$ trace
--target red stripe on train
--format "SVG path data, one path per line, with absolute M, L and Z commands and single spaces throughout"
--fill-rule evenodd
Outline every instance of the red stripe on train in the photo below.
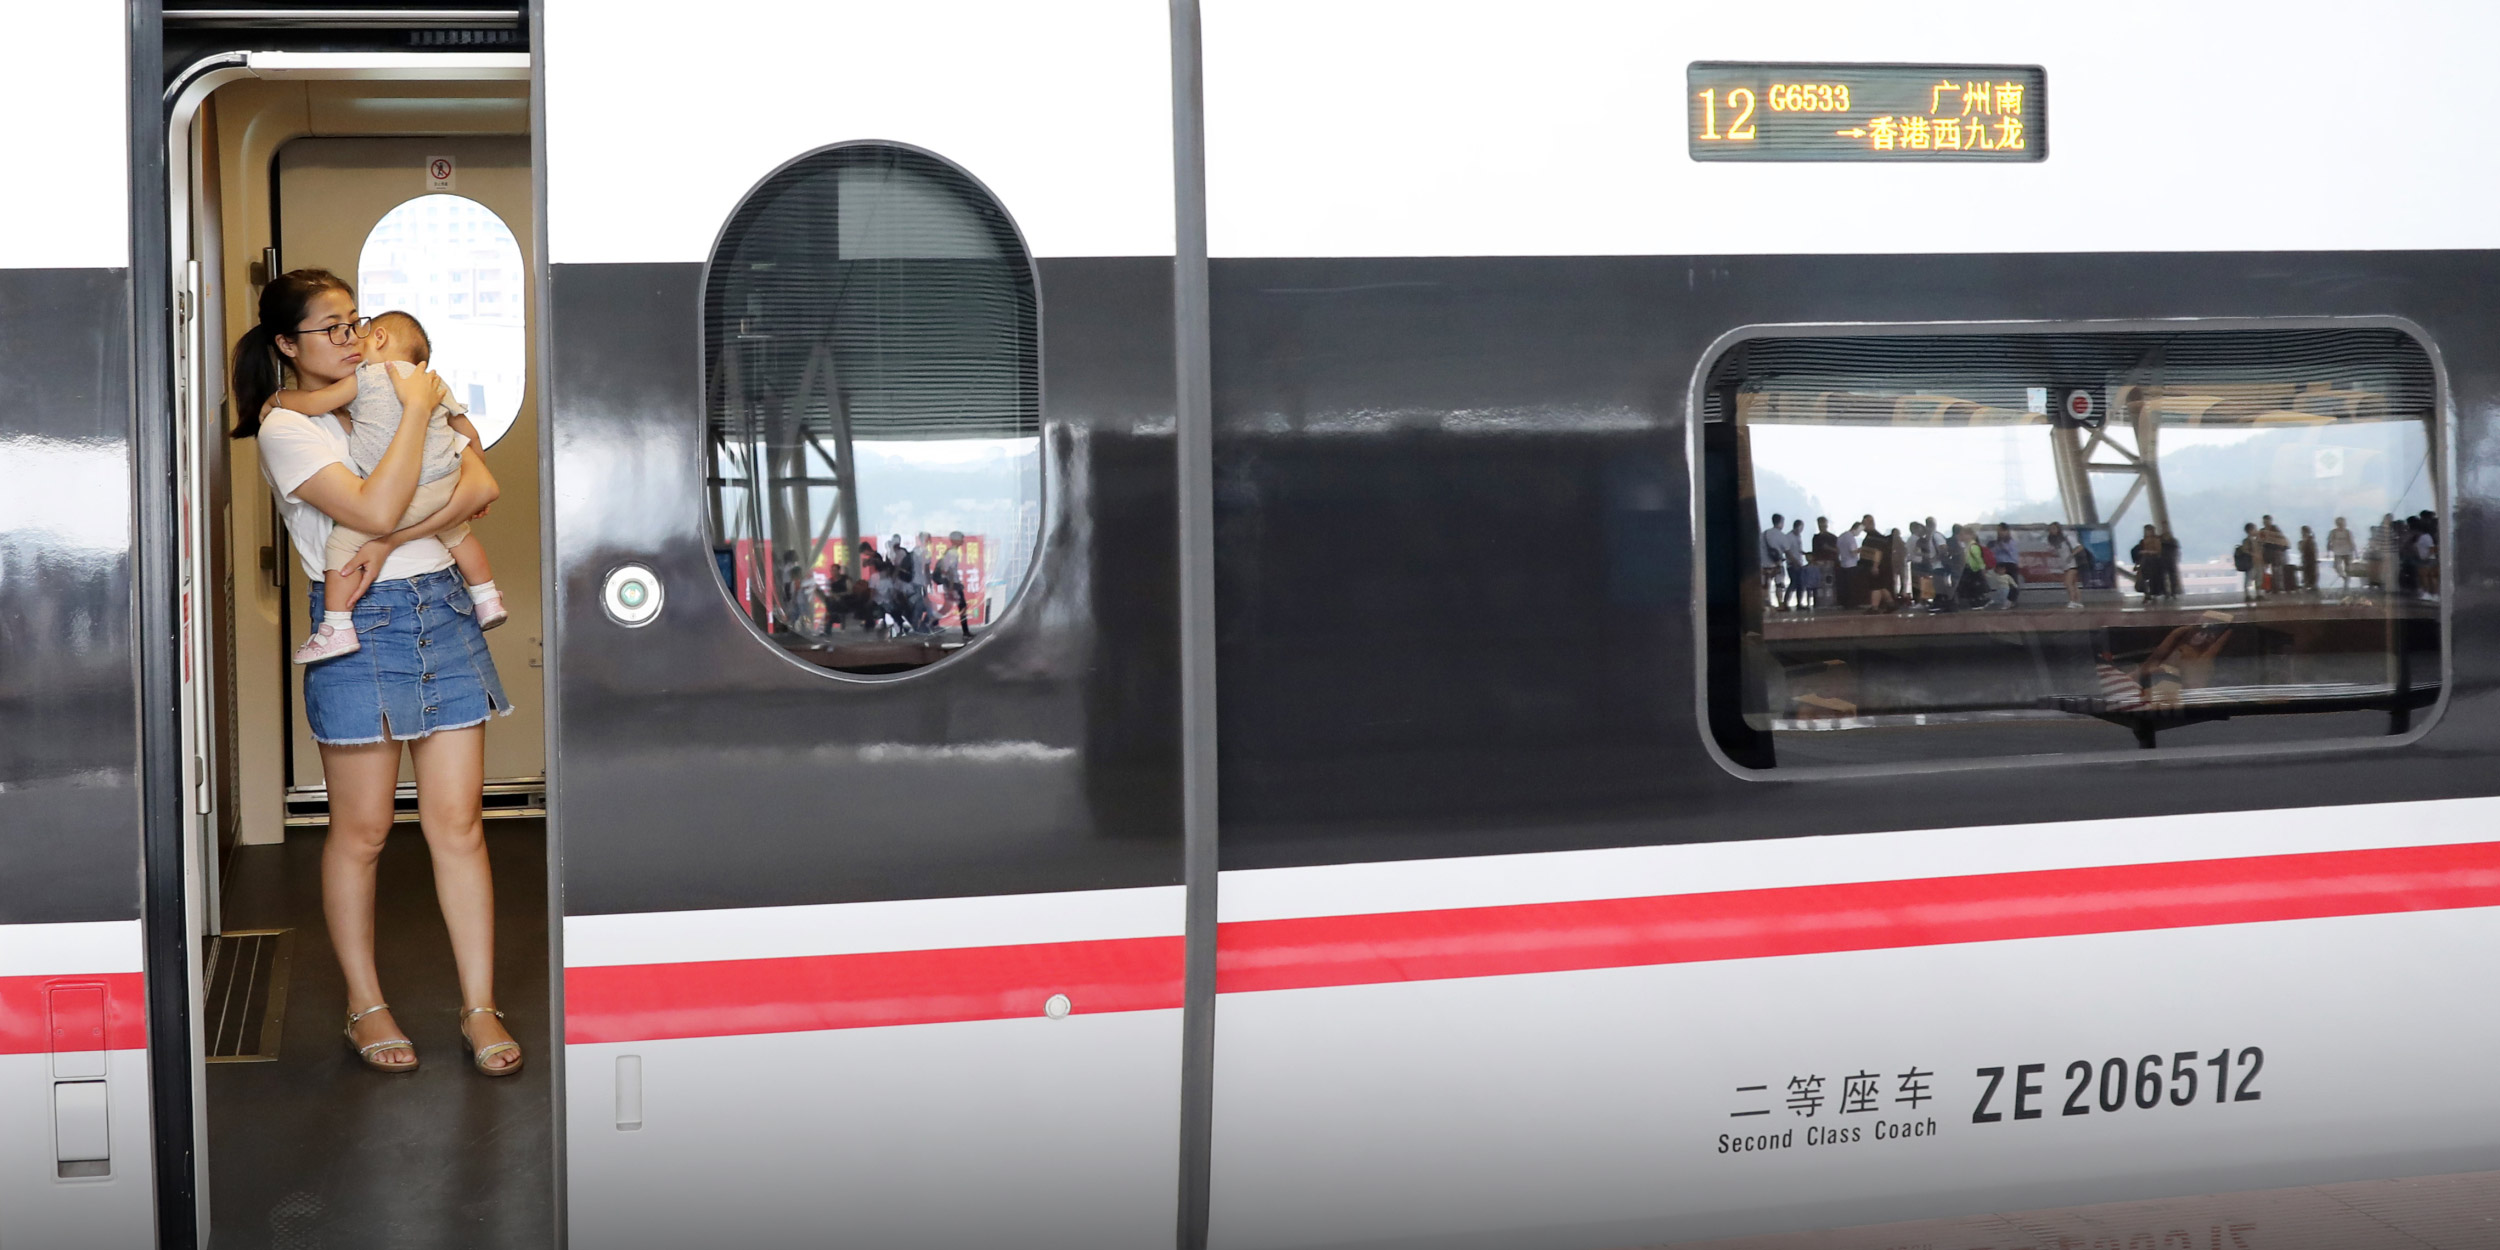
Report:
M 1079 1011 L 1094 1013 L 1180 1007 L 1183 938 L 1167 937 L 669 964 L 578 967 L 565 970 L 566 1040 L 579 1043 L 871 1027 L 1042 1016 L 1049 995 L 1066 993 Z
M 1219 991 L 1237 992 L 1725 960 L 2500 905 L 2500 842 L 2164 863 L 1266 922 L 1224 926 L 1219 935 Z
M 59 1000 L 64 1008 L 60 1026 L 79 1036 L 62 1038 L 58 1049 L 92 1050 L 94 990 L 102 990 L 103 1049 L 143 1049 L 146 1044 L 144 977 L 139 973 L 113 974 L 0 977 L 0 1054 L 42 1054 L 56 1050 L 53 990 L 73 991 Z
M 1218 990 L 1227 993 L 1539 973 L 2418 911 L 2500 906 L 2500 842 L 2143 864 L 1615 899 L 1226 923 L 1218 929 Z M 566 971 L 567 1041 L 605 1042 L 1037 1016 L 1052 993 L 1067 993 L 1080 1014 L 1180 1007 L 1182 939 L 1169 937 L 846 955 L 576 968 Z

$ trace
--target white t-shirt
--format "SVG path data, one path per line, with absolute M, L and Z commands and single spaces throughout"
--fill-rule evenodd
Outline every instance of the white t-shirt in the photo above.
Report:
M 1861 549 L 1865 539 L 1860 530 L 1854 526 L 1849 530 L 1844 532 L 1839 539 L 1838 552 L 1840 567 L 1855 568 L 1859 562 Z
M 324 555 L 335 521 L 316 507 L 295 497 L 294 490 L 329 464 L 349 465 L 349 440 L 346 427 L 333 413 L 310 417 L 285 409 L 273 409 L 262 422 L 257 438 L 263 474 L 276 493 L 289 534 L 306 574 L 316 582 L 322 579 Z M 376 580 L 404 579 L 451 567 L 454 559 L 438 539 L 427 537 L 397 547 L 387 559 Z

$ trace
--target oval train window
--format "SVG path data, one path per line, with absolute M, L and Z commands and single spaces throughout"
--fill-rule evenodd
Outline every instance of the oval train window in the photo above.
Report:
M 484 445 L 492 447 L 516 420 L 526 388 L 527 342 L 524 299 L 529 277 L 516 237 L 497 214 L 479 202 L 451 194 L 429 194 L 399 204 L 374 225 L 360 252 L 357 279 L 359 309 L 367 316 L 394 309 L 417 317 L 431 345 L 431 365 L 466 407 Z
M 1002 206 L 970 175 L 935 156 L 894 145 L 859 143 L 824 149 L 789 164 L 765 180 L 733 213 L 710 260 L 704 302 L 708 516 L 717 568 L 738 610 L 770 641 L 824 668 L 856 673 L 903 672 L 939 661 L 981 637 L 1018 595 L 1040 536 L 1042 501 L 1037 298 L 1030 258 Z

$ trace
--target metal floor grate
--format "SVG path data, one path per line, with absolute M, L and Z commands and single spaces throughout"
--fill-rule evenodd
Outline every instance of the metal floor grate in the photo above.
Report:
M 207 985 L 202 1004 L 207 1062 L 260 1062 L 278 1059 L 287 999 L 292 930 L 275 929 L 224 933 L 213 938 L 209 947 Z

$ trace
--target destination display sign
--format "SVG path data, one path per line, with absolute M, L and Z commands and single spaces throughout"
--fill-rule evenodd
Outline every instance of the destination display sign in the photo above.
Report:
M 1694 62 L 1687 68 L 1688 152 L 1697 161 L 1879 161 L 2020 162 L 2046 158 L 2046 73 L 2037 66 L 1920 65 Z

